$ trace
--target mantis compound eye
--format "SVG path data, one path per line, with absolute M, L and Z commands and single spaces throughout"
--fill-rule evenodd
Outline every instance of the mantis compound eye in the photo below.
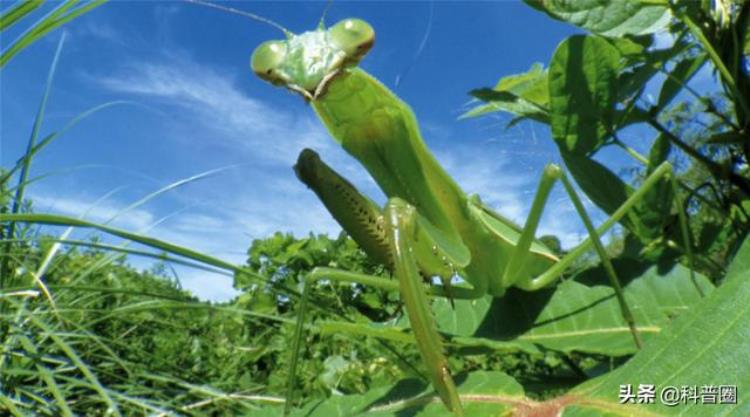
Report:
M 285 43 L 280 41 L 267 41 L 258 46 L 255 50 L 252 55 L 250 64 L 252 71 L 256 73 L 259 77 L 276 84 L 277 83 L 283 82 L 277 72 L 278 67 L 282 64 L 286 56 L 287 48 Z
M 340 21 L 329 29 L 330 37 L 346 54 L 349 59 L 356 61 L 360 59 L 367 53 L 374 43 L 375 33 L 371 25 L 360 19 L 351 18 Z

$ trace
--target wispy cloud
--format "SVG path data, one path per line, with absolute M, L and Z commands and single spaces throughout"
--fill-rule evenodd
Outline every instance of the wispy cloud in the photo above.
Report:
M 167 56 L 163 63 L 135 62 L 128 68 L 114 75 L 95 77 L 99 84 L 116 92 L 150 96 L 162 100 L 165 104 L 179 107 L 189 112 L 191 118 L 205 129 L 216 132 L 216 138 L 227 142 L 231 147 L 249 152 L 268 162 L 291 164 L 302 147 L 313 147 L 319 150 L 328 148 L 331 144 L 325 131 L 309 117 L 300 117 L 251 96 L 240 90 L 231 78 L 214 70 L 181 57 Z
M 472 148 L 464 146 L 447 152 L 439 152 L 437 156 L 444 167 L 468 194 L 479 194 L 483 201 L 491 206 L 500 210 L 507 216 L 513 219 L 519 219 L 523 218 L 522 197 L 523 189 L 531 185 L 526 176 L 508 170 L 508 160 L 500 154 L 494 154 L 482 151 L 476 147 Z
M 77 218 L 81 216 L 87 220 L 99 223 L 111 222 L 113 225 L 131 230 L 144 230 L 155 222 L 153 214 L 143 209 L 136 209 L 123 212 L 127 205 L 120 205 L 109 201 L 97 202 L 97 198 L 85 196 L 72 197 L 68 196 L 62 197 L 35 193 L 31 197 L 35 207 L 49 213 L 58 213 Z
M 74 36 L 91 37 L 98 40 L 116 44 L 120 46 L 127 46 L 126 38 L 113 26 L 103 21 L 96 22 L 88 20 L 84 25 L 76 26 L 74 28 Z

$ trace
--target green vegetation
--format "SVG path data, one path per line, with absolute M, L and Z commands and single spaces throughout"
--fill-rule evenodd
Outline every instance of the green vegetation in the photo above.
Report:
M 547 65 L 535 65 L 526 73 L 502 77 L 496 86 L 471 92 L 483 102 L 464 116 L 475 117 L 498 111 L 514 114 L 512 125 L 526 118 L 549 126 L 568 170 L 591 201 L 609 214 L 637 189 L 637 184 L 666 159 L 676 164 L 683 206 L 674 206 L 666 179 L 620 222 L 622 233 L 608 247 L 645 346 L 637 350 L 604 269 L 593 255 L 583 258 L 559 285 L 535 293 L 512 289 L 502 298 L 487 297 L 472 301 L 436 298 L 430 302 L 467 415 L 542 415 L 589 416 L 670 415 L 697 416 L 745 416 L 750 414 L 750 366 L 747 361 L 750 321 L 750 216 L 750 77 L 746 54 L 750 51 L 750 4 L 718 1 L 669 4 L 656 2 L 598 5 L 583 1 L 558 4 L 532 2 L 532 7 L 591 32 L 564 40 Z M 372 260 L 347 235 L 295 237 L 279 233 L 252 243 L 246 265 L 239 266 L 148 236 L 74 218 L 35 212 L 24 194 L 34 157 L 68 128 L 43 136 L 44 107 L 55 70 L 56 56 L 25 155 L 0 173 L 0 416 L 282 415 L 291 365 L 290 357 L 303 282 L 315 267 L 337 268 L 391 279 L 389 270 Z M 360 285 L 322 280 L 310 290 L 302 353 L 296 371 L 295 416 L 397 415 L 450 416 L 429 384 L 398 294 Z M 668 386 L 736 385 L 739 397 L 736 404 L 675 406 L 619 404 L 620 384 Z M 168 274 L 170 261 L 225 271 L 243 294 L 221 305 L 201 302 L 183 290 Z M 621 130 L 641 123 L 657 132 L 648 155 L 640 155 L 619 139 Z M 633 167 L 620 176 L 594 158 L 604 147 L 618 147 L 633 158 Z M 82 242 L 69 239 L 70 228 L 91 229 L 142 244 L 143 249 L 106 245 L 95 235 Z M 707 95 L 689 89 L 688 82 L 703 67 L 718 73 L 716 90 Z M 76 12 L 30 28 L 34 36 L 1 62 L 60 24 L 89 9 L 73 8 Z M 0 17 L 0 30 L 18 21 L 39 4 L 25 1 Z M 150 256 L 165 263 L 142 273 L 128 265 L 128 255 Z M 675 43 L 663 49 L 653 48 L 654 32 L 662 27 L 671 33 Z M 689 245 L 681 239 L 680 208 L 688 217 Z M 70 126 L 115 103 L 106 103 L 72 120 Z M 659 91 L 656 101 L 645 98 L 646 84 Z M 58 229 L 40 225 L 69 226 L 57 236 Z

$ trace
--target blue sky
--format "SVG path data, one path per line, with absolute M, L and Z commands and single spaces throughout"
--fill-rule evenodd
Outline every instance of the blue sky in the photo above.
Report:
M 364 170 L 332 141 L 302 99 L 258 80 L 248 69 L 249 55 L 260 42 L 281 37 L 275 28 L 234 15 L 182 2 L 115 1 L 99 8 L 69 25 L 42 132 L 55 130 L 86 109 L 111 100 L 127 100 L 137 103 L 108 109 L 88 119 L 51 145 L 34 162 L 32 175 L 55 173 L 29 188 L 36 211 L 79 215 L 89 209 L 88 219 L 103 222 L 142 197 L 170 183 L 213 169 L 229 167 L 221 173 L 172 191 L 111 221 L 117 227 L 143 232 L 241 264 L 252 240 L 280 230 L 303 236 L 310 232 L 338 233 L 339 228 L 311 192 L 296 180 L 291 168 L 300 149 L 309 146 L 378 202 L 384 199 Z M 377 44 L 361 65 L 391 88 L 414 108 L 429 147 L 468 192 L 479 194 L 501 212 L 520 222 L 526 213 L 543 165 L 560 161 L 546 127 L 527 123 L 505 131 L 506 117 L 456 120 L 469 104 L 468 90 L 493 85 L 501 76 L 524 71 L 536 62 L 547 63 L 558 43 L 577 31 L 517 2 L 432 3 L 422 2 L 334 2 L 327 15 L 330 24 L 350 16 L 366 19 L 376 29 Z M 16 57 L 2 73 L 1 136 L 0 160 L 7 168 L 23 153 L 60 31 L 56 32 Z M 232 6 L 273 19 L 296 33 L 316 27 L 325 3 L 232 2 Z M 556 233 L 570 246 L 582 237 L 581 227 L 565 197 L 559 191 L 553 198 L 539 234 Z M 219 300 L 232 296 L 231 278 L 178 268 L 182 284 L 203 298 Z M 132 259 L 132 264 L 146 268 L 148 261 Z M 415 52 L 426 37 L 421 55 Z M 641 135 L 633 135 L 636 148 Z M 95 202 L 115 189 L 107 199 Z

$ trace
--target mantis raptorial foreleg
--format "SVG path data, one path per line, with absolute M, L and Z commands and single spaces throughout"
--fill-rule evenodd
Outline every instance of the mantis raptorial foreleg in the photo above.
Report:
M 397 282 L 367 275 L 327 269 L 317 269 L 306 278 L 300 309 L 306 308 L 310 283 L 322 279 L 349 281 L 391 290 L 399 290 L 410 319 L 411 326 L 422 358 L 427 367 L 429 378 L 445 404 L 458 415 L 463 415 L 456 388 L 449 371 L 448 365 L 425 291 L 421 270 L 415 254 L 420 254 L 420 248 L 434 248 L 434 256 L 442 252 L 438 242 L 431 234 L 433 226 L 421 231 L 419 224 L 425 224 L 426 220 L 419 222 L 416 208 L 399 198 L 390 198 L 382 213 L 373 202 L 359 192 L 346 180 L 320 160 L 314 152 L 306 150 L 301 153 L 295 169 L 300 179 L 315 191 L 338 221 L 358 240 L 374 250 L 386 250 L 379 255 L 395 274 Z M 291 396 L 303 327 L 304 310 L 298 317 L 292 354 L 289 392 Z M 463 291 L 458 295 L 473 297 L 481 296 L 484 292 Z M 450 273 L 443 278 L 451 279 L 453 270 L 449 268 Z M 448 260 L 446 253 L 442 258 Z
M 422 359 L 428 366 L 428 373 L 435 388 L 447 407 L 458 415 L 463 415 L 462 409 L 456 388 L 450 373 L 447 360 L 443 353 L 442 341 L 437 331 L 435 321 L 424 291 L 422 280 L 414 254 L 413 247 L 417 226 L 416 209 L 401 199 L 393 198 L 386 204 L 385 217 L 390 245 L 394 260 L 394 272 L 399 282 L 402 299 L 406 307 L 412 328 Z

